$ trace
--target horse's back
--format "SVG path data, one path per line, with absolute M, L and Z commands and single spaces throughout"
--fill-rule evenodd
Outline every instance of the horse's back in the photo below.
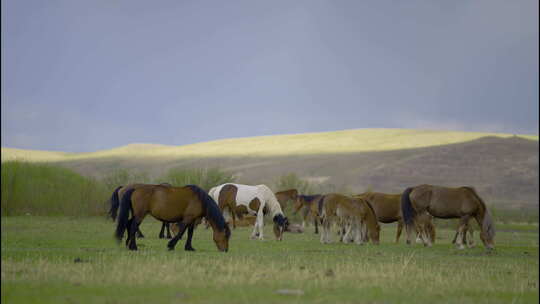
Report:
M 478 208 L 478 204 L 474 194 L 470 192 L 467 187 L 449 187 L 433 185 L 422 185 L 414 188 L 410 195 L 412 201 L 421 206 L 426 207 L 431 214 L 438 217 L 459 217 L 465 214 L 470 214 L 475 212 Z

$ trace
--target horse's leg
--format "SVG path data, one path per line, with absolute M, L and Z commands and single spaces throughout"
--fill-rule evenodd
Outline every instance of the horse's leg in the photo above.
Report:
M 420 223 L 415 223 L 416 236 L 416 240 L 415 241 L 417 244 L 422 243 L 423 243 L 422 236 L 421 237 L 422 232 L 422 228 Z M 416 220 L 418 221 L 418 216 Z
M 137 220 L 134 216 L 131 220 L 129 232 L 129 238 L 130 240 L 128 246 L 129 250 L 136 250 L 138 249 L 136 243 L 136 233 L 138 229 L 138 225 Z
M 133 217 L 130 219 L 129 219 L 126 226 L 127 228 L 126 230 L 127 236 L 126 240 L 125 245 L 128 246 L 131 238 L 130 228 L 131 230 L 131 224 L 133 221 Z
M 185 246 L 185 250 L 188 251 L 195 251 L 195 249 L 193 248 L 191 243 L 194 230 L 194 224 L 192 224 L 188 226 L 188 237 Z
M 403 226 L 403 222 L 402 220 L 398 220 L 396 236 L 395 243 L 399 243 L 399 239 L 402 232 Z
M 263 240 L 263 229 L 264 221 L 263 206 L 260 206 L 257 215 L 255 226 L 253 232 L 251 236 L 251 239 L 256 239 L 258 236 L 259 240 Z
M 175 247 L 177 242 L 181 239 L 187 227 L 187 226 L 183 221 L 178 223 L 179 230 L 175 237 L 170 240 L 167 245 L 169 250 L 174 250 Z
M 475 247 L 474 238 L 474 231 L 470 225 L 469 227 L 469 231 L 468 229 L 470 236 L 467 246 L 470 248 L 471 248 Z
M 458 249 L 463 249 L 465 248 L 463 242 L 465 238 L 463 234 L 466 233 L 466 225 L 468 221 L 468 216 L 465 216 L 460 219 L 460 224 L 458 230 L 458 236 L 456 240 L 456 244 L 458 247 Z
M 421 233 L 423 241 L 424 246 L 431 247 L 432 247 L 432 244 L 431 239 L 429 235 L 428 228 L 426 223 L 425 222 L 422 226 L 422 233 Z
M 348 223 L 344 221 L 343 222 L 343 223 L 345 227 L 345 233 L 341 235 L 340 241 L 344 243 L 348 243 L 352 241 L 353 239 L 353 233 L 352 231 L 353 227 L 352 223 Z
M 161 230 L 160 231 L 159 235 L 159 239 L 161 239 L 165 238 L 165 227 L 166 223 L 164 222 L 162 222 Z
M 320 241 L 323 245 L 325 242 L 326 230 L 324 222 L 326 221 L 323 219 L 321 224 L 321 228 L 322 230 L 320 236 Z
M 318 234 L 319 233 L 318 228 L 318 222 L 316 218 L 314 219 L 315 233 L 316 234 Z
M 172 238 L 170 230 L 170 223 L 166 223 L 165 226 L 167 234 L 167 239 L 171 239 Z
M 137 228 L 137 238 L 144 238 L 144 236 L 142 232 L 141 232 L 139 228 Z

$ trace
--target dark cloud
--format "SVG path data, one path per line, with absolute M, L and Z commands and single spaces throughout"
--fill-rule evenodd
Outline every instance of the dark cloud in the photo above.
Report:
M 237 1 L 233 3 L 167 1 L 151 5 L 143 1 L 120 1 L 110 2 L 2 0 L 2 146 L 36 149 L 72 151 L 90 151 L 139 142 L 179 145 L 222 138 L 374 127 L 451 129 L 456 130 L 538 134 L 538 1 L 515 1 L 388 2 L 273 1 L 269 2 Z

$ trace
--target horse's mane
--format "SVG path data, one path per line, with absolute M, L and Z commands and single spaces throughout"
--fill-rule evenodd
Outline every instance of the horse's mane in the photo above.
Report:
M 299 197 L 301 197 L 306 203 L 310 203 L 317 198 L 321 196 L 320 194 L 315 194 L 317 195 L 299 195 Z
M 185 187 L 189 188 L 192 192 L 196 194 L 201 201 L 205 212 L 205 217 L 215 223 L 218 229 L 221 231 L 227 228 L 225 220 L 217 204 L 212 197 L 209 196 L 204 190 L 199 187 L 195 185 L 186 185 Z M 230 230 L 226 229 L 228 230 L 230 235 Z

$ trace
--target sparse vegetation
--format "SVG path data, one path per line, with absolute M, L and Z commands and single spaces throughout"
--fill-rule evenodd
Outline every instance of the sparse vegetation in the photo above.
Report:
M 225 183 L 234 182 L 235 178 L 233 174 L 218 168 L 190 169 L 176 168 L 174 169 L 170 169 L 164 179 L 165 180 L 175 186 L 182 186 L 190 184 L 194 184 L 197 185 L 206 191 L 209 191 L 213 187 Z

